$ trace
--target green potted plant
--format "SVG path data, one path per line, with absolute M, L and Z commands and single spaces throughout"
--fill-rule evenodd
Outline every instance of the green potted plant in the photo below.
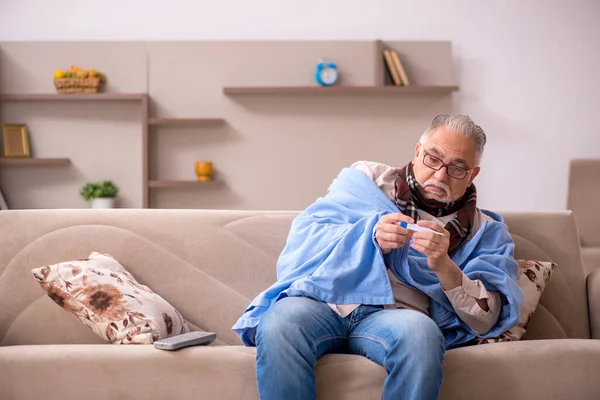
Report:
M 98 182 L 87 182 L 80 190 L 80 195 L 87 201 L 91 201 L 91 208 L 114 208 L 114 203 L 120 189 L 111 181 L 100 181 Z

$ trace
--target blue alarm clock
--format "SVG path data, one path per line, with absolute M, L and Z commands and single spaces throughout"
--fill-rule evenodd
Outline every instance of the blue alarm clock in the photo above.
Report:
M 316 75 L 315 77 L 318 84 L 322 86 L 331 86 L 337 81 L 338 77 L 338 73 L 336 64 L 332 62 L 327 63 L 319 62 L 316 68 Z

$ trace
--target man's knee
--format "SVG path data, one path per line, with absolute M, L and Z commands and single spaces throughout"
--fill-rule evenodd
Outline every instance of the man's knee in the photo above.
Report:
M 443 344 L 444 338 L 442 332 L 434 321 L 429 317 L 417 311 L 410 311 L 410 313 L 407 317 L 406 325 L 411 328 L 411 332 L 410 339 L 424 344 L 428 343 L 431 344 Z
M 380 321 L 381 337 L 387 344 L 388 348 L 382 362 L 389 372 L 409 366 L 420 366 L 414 369 L 413 373 L 429 374 L 440 369 L 444 358 L 444 337 L 439 328 L 433 320 L 424 314 L 413 310 L 393 310 Z
M 400 310 L 402 316 L 398 322 L 394 324 L 394 332 L 396 344 L 399 349 L 403 349 L 410 348 L 414 350 L 413 354 L 419 357 L 424 355 L 423 353 L 441 354 L 444 350 L 444 337 L 441 331 L 437 325 L 431 318 L 420 312 L 409 310 Z
M 299 331 L 310 324 L 311 312 L 317 302 L 313 299 L 302 297 L 287 297 L 278 301 L 273 305 L 269 309 L 262 318 L 257 328 L 256 335 L 256 340 L 257 346 L 265 342 L 288 342 L 292 339 L 297 339 Z

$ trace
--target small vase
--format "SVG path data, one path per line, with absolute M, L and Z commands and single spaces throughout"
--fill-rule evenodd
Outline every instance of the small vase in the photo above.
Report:
M 208 181 L 212 179 L 212 176 L 213 166 L 212 162 L 200 162 L 200 161 L 195 163 L 195 169 L 198 181 Z
M 114 208 L 115 199 L 113 198 L 96 198 L 92 200 L 91 208 L 96 209 L 109 209 Z

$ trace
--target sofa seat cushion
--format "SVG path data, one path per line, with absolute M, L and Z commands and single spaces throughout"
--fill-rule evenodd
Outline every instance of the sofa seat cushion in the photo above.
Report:
M 0 370 L 6 372 L 0 375 L 0 390 L 2 400 L 27 400 L 31 399 L 62 400 L 66 398 L 91 400 L 110 399 L 168 399 L 221 400 L 234 399 L 239 400 L 258 399 L 254 367 L 256 354 L 254 348 L 239 346 L 199 346 L 185 348 L 174 352 L 155 349 L 152 345 L 126 346 L 104 344 L 100 345 L 54 345 L 10 346 L 0 347 Z M 334 399 L 338 398 L 362 400 L 381 397 L 381 389 L 385 375 L 385 369 L 363 357 L 351 355 L 327 355 L 318 363 L 319 389 L 321 398 Z
M 246 400 L 258 398 L 254 371 L 255 349 L 239 346 L 218 346 L 192 347 L 173 352 L 157 350 L 150 345 L 121 346 L 107 345 L 55 345 L 7 346 L 0 348 L 0 386 L 3 400 L 11 400 L 83 398 L 90 400 L 113 398 L 137 398 Z M 547 399 L 596 399 L 600 389 L 597 373 L 600 368 L 600 341 L 585 339 L 564 339 L 497 343 L 481 346 L 464 347 L 447 352 L 444 364 L 444 379 L 440 399 Z M 330 400 L 344 399 L 349 400 L 380 399 L 385 373 L 383 368 L 361 356 L 336 354 L 323 356 L 316 365 L 318 397 Z
M 459 399 L 463 400 L 488 399 L 496 400 L 515 399 L 529 399 L 562 400 L 566 399 L 593 400 L 600 398 L 600 381 L 597 376 L 600 365 L 600 340 L 580 339 L 551 339 L 549 340 L 528 340 L 513 342 L 494 343 L 489 345 L 465 347 L 447 352 L 444 364 L 444 379 L 439 400 Z
M 14 400 L 43 399 L 47 400 L 82 399 L 90 400 L 119 399 L 256 399 L 257 395 L 253 366 L 255 359 L 255 351 L 239 346 L 196 346 L 174 351 L 157 350 L 151 345 L 124 346 L 109 344 L 94 345 L 41 345 L 0 347 L 0 370 L 8 372 L 0 374 L 0 387 L 3 400 Z

